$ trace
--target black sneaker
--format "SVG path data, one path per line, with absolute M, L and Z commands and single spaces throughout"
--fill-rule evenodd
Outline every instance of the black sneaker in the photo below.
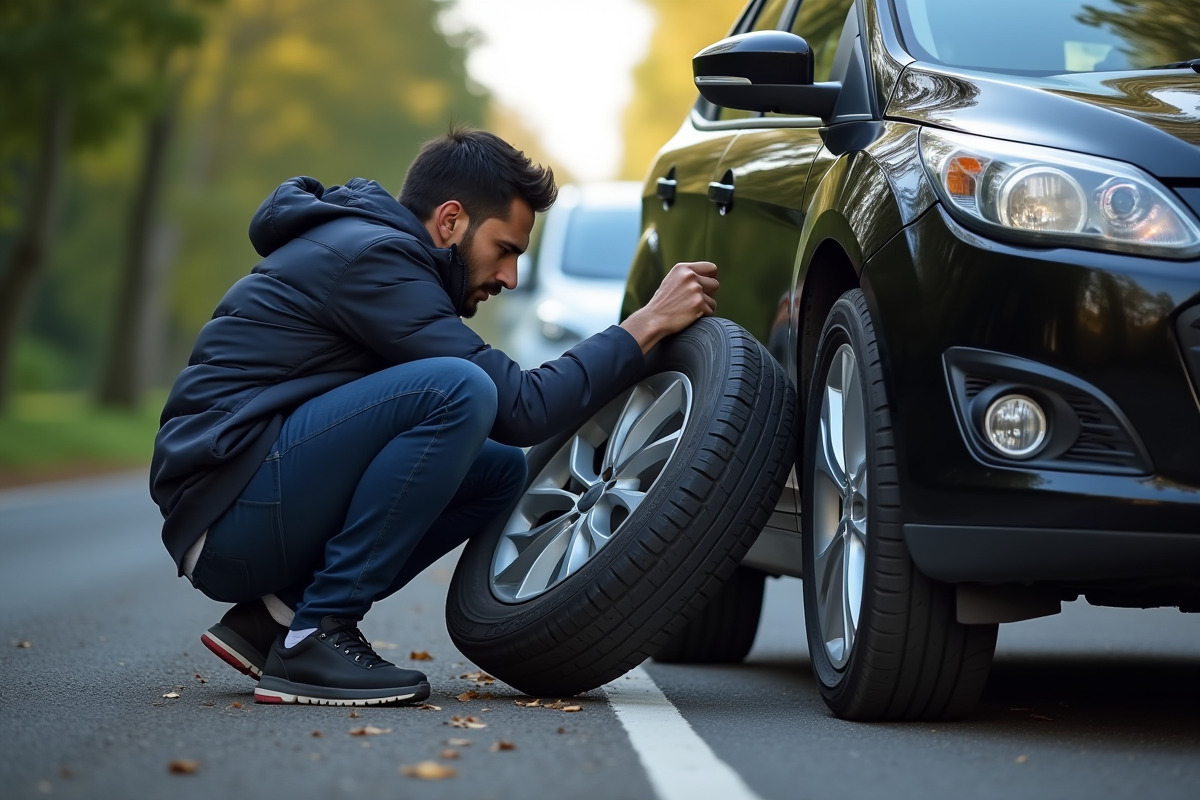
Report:
M 201 637 L 202 643 L 217 656 L 238 671 L 256 680 L 260 678 L 271 647 L 277 636 L 287 631 L 286 627 L 275 621 L 261 600 L 235 604 L 219 622 L 208 629 Z
M 255 701 L 259 703 L 291 703 L 351 706 L 381 705 L 423 701 L 429 696 L 430 688 L 426 676 L 419 672 L 400 668 L 378 656 L 351 619 L 328 616 L 321 620 L 319 628 L 291 648 L 285 648 L 282 636 L 272 646 L 259 684 L 255 691 Z

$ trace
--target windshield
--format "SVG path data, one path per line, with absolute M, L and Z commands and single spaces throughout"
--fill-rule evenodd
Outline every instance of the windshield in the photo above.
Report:
M 640 206 L 635 205 L 627 207 L 598 207 L 580 206 L 573 211 L 569 222 L 561 267 L 563 274 L 579 277 L 624 279 L 631 265 L 640 231 Z
M 1020 74 L 1051 74 L 1139 69 L 1200 57 L 1200 15 L 1188 0 L 914 0 L 894 0 L 906 50 L 918 59 L 950 66 Z

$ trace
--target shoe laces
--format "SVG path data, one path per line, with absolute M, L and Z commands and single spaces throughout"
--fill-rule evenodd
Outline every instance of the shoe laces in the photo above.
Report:
M 321 638 L 330 640 L 331 645 L 347 656 L 353 656 L 354 661 L 369 669 L 379 666 L 391 666 L 392 664 L 381 657 L 374 651 L 369 642 L 354 623 L 348 623 L 321 633 Z

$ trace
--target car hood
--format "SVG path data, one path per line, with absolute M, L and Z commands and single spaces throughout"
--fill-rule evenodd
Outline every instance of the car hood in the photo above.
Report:
M 886 116 L 974 134 L 1092 154 L 1135 164 L 1163 179 L 1200 179 L 1200 76 L 1190 69 L 1147 72 L 1085 73 L 1033 78 L 963 70 L 933 69 L 918 63 L 909 66 L 901 75 L 888 106 Z

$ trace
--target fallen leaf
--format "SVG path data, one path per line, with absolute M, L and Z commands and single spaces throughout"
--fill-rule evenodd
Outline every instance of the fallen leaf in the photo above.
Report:
M 557 734 L 563 734 L 566 732 L 564 727 L 559 727 L 556 731 Z
M 372 647 L 377 650 L 395 650 L 400 649 L 400 645 L 383 641 L 372 642 Z
M 518 700 L 513 701 L 515 705 L 528 708 L 540 707 L 541 703 L 541 699 L 535 699 L 529 702 L 525 702 Z
M 470 680 L 483 685 L 491 684 L 495 682 L 495 678 L 486 673 L 481 671 L 480 671 L 459 675 L 460 679 Z
M 192 774 L 196 772 L 201 764 L 197 761 L 191 760 L 171 760 L 168 765 L 168 772 L 172 774 Z
M 13 646 L 23 649 L 28 649 L 32 647 L 32 642 L 23 640 L 24 641 L 16 641 L 12 642 Z
M 489 707 L 485 707 L 480 709 L 481 712 L 489 712 L 491 709 Z
M 196 680 L 202 684 L 207 683 L 207 679 L 203 676 L 198 673 L 194 675 Z
M 232 702 L 230 708 L 240 709 L 243 707 L 241 703 L 237 701 Z
M 516 750 L 516 746 L 513 742 L 505 740 L 498 740 L 492 745 L 490 749 L 493 752 Z
M 463 703 L 473 699 L 478 699 L 482 696 L 478 692 L 473 689 L 456 696 L 456 699 Z
M 181 695 L 177 692 L 172 691 L 161 696 L 165 699 L 178 699 Z
M 472 744 L 472 740 L 464 738 L 449 738 L 446 743 L 451 746 L 460 747 L 470 746 Z
M 410 660 L 417 661 L 432 661 L 433 657 L 426 651 L 411 651 L 410 656 Z
M 59 772 L 60 776 L 64 779 L 71 779 L 75 777 L 75 773 L 68 767 L 65 766 L 61 767 Z
M 439 754 L 442 759 L 451 760 L 460 758 L 461 754 L 458 750 L 450 749 L 443 749 Z
M 1028 759 L 1027 755 L 1020 755 L 1015 759 L 1015 763 L 1020 764 L 1026 763 Z
M 1042 721 L 1053 721 L 1053 718 L 1051 717 L 1039 714 L 1030 714 L 1030 718 Z
M 451 725 L 458 728 L 477 729 L 481 729 L 486 728 L 486 724 L 479 721 L 476 717 L 472 716 L 462 717 L 458 716 L 454 716 L 451 721 Z
M 323 733 L 319 730 L 315 730 L 311 732 L 311 736 L 314 738 L 319 738 L 323 737 Z
M 202 706 L 207 708 L 211 708 L 215 707 L 215 704 L 210 701 L 205 701 L 201 703 Z
M 561 708 L 562 711 L 568 713 L 576 712 L 580 712 L 583 710 L 582 706 L 576 705 L 569 705 Z
M 425 703 L 419 706 L 418 705 L 418 710 L 435 711 L 440 711 L 441 707 L 429 703 Z
M 434 761 L 424 761 L 414 765 L 401 765 L 400 770 L 401 774 L 425 780 L 436 780 L 454 777 L 458 774 L 455 769 Z
M 355 710 L 351 710 L 348 715 L 349 718 L 360 718 L 361 714 Z
M 353 736 L 372 736 L 392 733 L 392 728 L 384 728 L 368 725 L 360 728 L 352 729 L 349 733 Z

